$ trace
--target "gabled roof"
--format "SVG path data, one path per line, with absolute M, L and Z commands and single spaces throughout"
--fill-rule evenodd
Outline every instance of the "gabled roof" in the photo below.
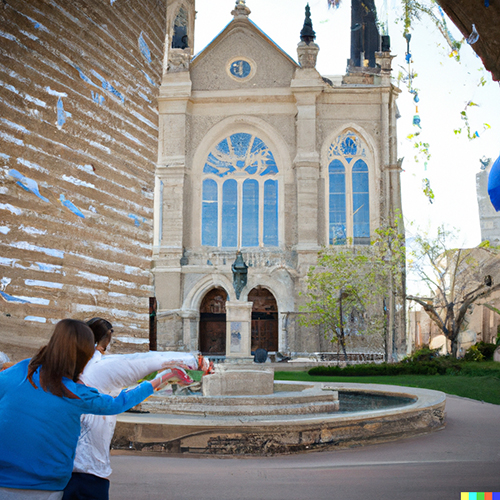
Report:
M 300 67 L 298 63 L 290 56 L 263 31 L 252 21 L 248 18 L 242 20 L 241 18 L 237 19 L 233 18 L 224 28 L 208 45 L 194 56 L 191 62 L 191 65 L 195 64 L 200 60 L 215 46 L 230 35 L 233 30 L 243 27 L 250 29 L 259 35 L 264 41 L 270 45 L 295 66 Z

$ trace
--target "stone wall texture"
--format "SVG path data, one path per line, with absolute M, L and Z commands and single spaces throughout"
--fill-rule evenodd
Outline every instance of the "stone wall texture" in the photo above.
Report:
M 153 295 L 151 265 L 154 171 L 157 158 L 158 128 L 157 94 L 161 80 L 165 26 L 166 0 L 144 0 L 137 2 L 112 0 L 3 0 L 0 5 L 0 349 L 15 359 L 33 352 L 49 337 L 55 323 L 65 317 L 84 319 L 99 315 L 108 318 L 128 341 L 118 345 L 118 350 L 148 337 L 148 297 Z

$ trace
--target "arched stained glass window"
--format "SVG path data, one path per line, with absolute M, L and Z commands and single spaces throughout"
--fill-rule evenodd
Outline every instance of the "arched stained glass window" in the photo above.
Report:
M 355 244 L 365 244 L 369 243 L 370 233 L 369 200 L 369 189 L 368 168 L 366 164 L 363 160 L 358 160 L 354 165 L 352 171 L 353 208 L 353 236 Z
M 269 179 L 265 182 L 264 187 L 264 232 L 263 236 L 264 242 L 264 246 L 278 246 L 278 181 Z
M 328 178 L 329 209 L 328 234 L 329 244 L 343 244 L 352 239 L 354 244 L 370 244 L 370 209 L 369 170 L 367 162 L 367 149 L 363 140 L 354 132 L 349 130 L 338 136 L 330 146 L 328 156 L 329 163 Z
M 257 181 L 253 179 L 248 179 L 243 182 L 243 195 L 242 218 L 242 246 L 247 247 L 258 246 L 259 236 L 259 186 Z
M 278 246 L 278 168 L 273 154 L 263 140 L 254 135 L 246 133 L 236 133 L 220 141 L 207 156 L 203 170 L 202 231 L 202 245 L 232 247 Z
M 347 236 L 346 227 L 346 193 L 345 168 L 339 160 L 334 160 L 330 163 L 329 170 L 329 244 L 345 244 Z
M 228 179 L 223 183 L 222 190 L 222 220 L 221 224 L 222 228 L 222 247 L 237 247 L 237 242 L 238 218 L 237 216 L 238 200 L 238 189 L 237 182 L 232 179 Z
M 218 187 L 216 182 L 211 179 L 206 179 L 203 181 L 202 204 L 202 221 L 210 221 L 210 223 L 202 224 L 203 229 L 202 234 L 202 245 L 215 246 L 217 245 L 218 233 Z

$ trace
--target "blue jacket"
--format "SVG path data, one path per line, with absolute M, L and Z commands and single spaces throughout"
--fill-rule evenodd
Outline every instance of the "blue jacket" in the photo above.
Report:
M 150 382 L 144 382 L 131 391 L 122 391 L 116 398 L 101 394 L 97 390 L 64 378 L 64 385 L 81 399 L 72 399 L 56 396 L 41 389 L 39 381 L 39 369 L 33 376 L 33 380 L 39 389 L 34 388 L 27 378 L 29 360 L 25 360 L 0 373 L 0 487 L 57 491 L 63 490 L 71 476 L 75 451 L 80 430 L 80 418 L 82 414 L 112 415 L 120 413 L 136 405 L 154 392 Z

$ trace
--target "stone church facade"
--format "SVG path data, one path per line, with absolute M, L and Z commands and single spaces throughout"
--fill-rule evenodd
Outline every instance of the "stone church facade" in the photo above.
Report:
M 158 162 L 155 175 L 153 263 L 154 286 L 157 303 L 157 340 L 159 349 L 199 350 L 213 356 L 246 357 L 258 347 L 270 352 L 293 353 L 331 352 L 333 347 L 320 330 L 301 327 L 297 321 L 307 272 L 322 247 L 332 245 L 368 245 L 376 229 L 401 209 L 400 185 L 396 146 L 397 90 L 390 82 L 391 58 L 389 48 L 383 45 L 371 50 L 356 40 L 346 76 L 333 82 L 321 76 L 315 68 L 317 50 L 308 11 L 297 49 L 298 62 L 284 52 L 250 20 L 250 10 L 243 0 L 237 0 L 231 23 L 195 58 L 192 53 L 195 16 L 194 0 L 173 0 L 167 4 L 167 32 L 163 76 L 158 98 L 159 118 Z M 392 354 L 405 353 L 404 326 L 391 332 Z

